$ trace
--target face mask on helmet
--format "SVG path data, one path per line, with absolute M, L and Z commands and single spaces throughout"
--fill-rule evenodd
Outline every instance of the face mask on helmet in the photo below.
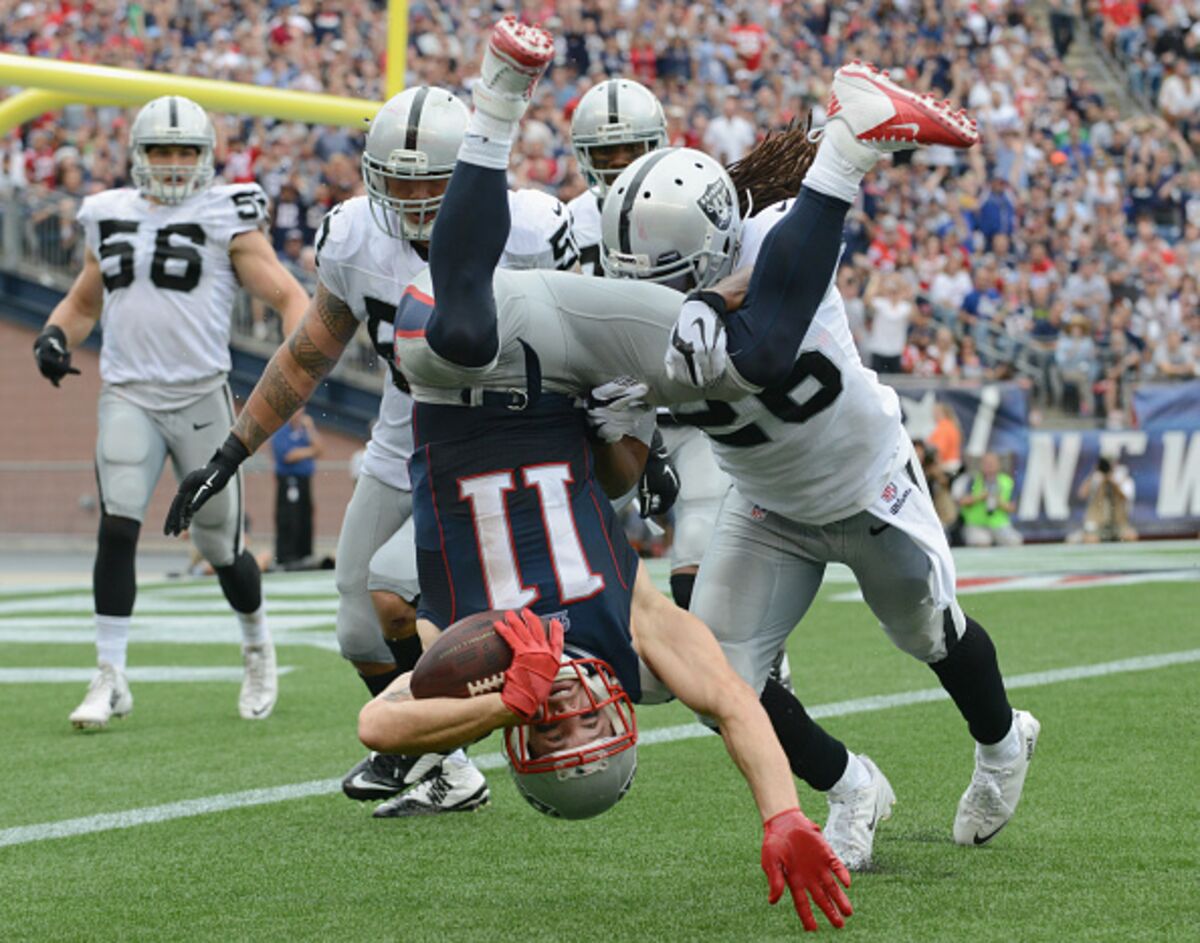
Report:
M 661 106 L 654 94 L 638 83 L 629 79 L 610 79 L 596 85 L 583 96 L 572 115 L 571 142 L 580 169 L 588 184 L 603 198 L 611 185 L 625 167 L 643 155 L 667 144 L 666 122 Z
M 465 105 L 451 93 L 443 89 L 422 86 L 408 89 L 388 101 L 372 121 L 361 160 L 361 168 L 372 217 L 378 228 L 391 237 L 427 243 L 465 132 L 468 113 Z
M 614 806 L 629 790 L 636 768 L 636 721 L 631 701 L 605 662 L 593 658 L 565 659 L 554 682 L 545 718 L 541 722 L 509 728 L 505 734 L 506 753 L 517 788 L 530 804 L 546 815 L 576 820 L 595 816 Z
M 138 113 L 131 127 L 131 179 L 142 195 L 164 204 L 177 204 L 211 184 L 215 172 L 213 160 L 216 133 L 205 111 L 194 102 L 180 96 L 167 96 L 150 102 Z M 161 151 L 195 154 L 194 160 L 180 161 L 177 156 L 161 159 Z

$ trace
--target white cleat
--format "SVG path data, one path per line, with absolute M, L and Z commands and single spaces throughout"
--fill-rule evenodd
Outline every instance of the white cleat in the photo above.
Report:
M 1014 722 L 1021 739 L 1021 751 L 1017 758 L 1008 764 L 993 766 L 980 759 L 977 750 L 974 774 L 970 784 L 959 802 L 953 828 L 954 842 L 963 845 L 983 845 L 992 839 L 1010 820 L 1015 812 L 1021 797 L 1024 782 L 1040 731 L 1040 723 L 1027 711 L 1014 711 Z
M 504 17 L 493 27 L 483 59 L 480 76 L 472 88 L 473 103 L 477 110 L 500 121 L 515 122 L 522 117 L 537 83 L 554 56 L 554 44 L 551 35 L 539 26 L 527 26 L 520 23 L 511 14 Z
M 964 109 L 953 110 L 949 101 L 939 101 L 931 94 L 920 95 L 903 88 L 873 66 L 856 60 L 836 71 L 828 102 L 826 126 L 812 134 L 814 139 L 822 135 L 831 136 L 841 154 L 861 169 L 870 169 L 880 154 L 933 145 L 942 145 L 958 149 L 970 148 L 979 141 L 975 122 Z
M 238 699 L 238 708 L 240 716 L 245 719 L 266 719 L 271 713 L 278 697 L 278 683 L 275 651 L 272 642 L 257 645 L 243 645 L 244 676 Z
M 122 718 L 132 713 L 133 699 L 125 675 L 108 662 L 100 662 L 83 701 L 69 716 L 70 721 L 76 729 L 104 729 L 112 717 Z
M 444 761 L 411 789 L 393 797 L 376 808 L 372 817 L 404 817 L 473 811 L 487 804 L 491 795 L 485 777 L 469 760 L 465 762 L 451 757 Z
M 871 866 L 875 832 L 879 823 L 890 818 L 895 801 L 895 794 L 888 780 L 868 756 L 860 754 L 858 758 L 870 772 L 870 782 L 840 801 L 828 796 L 829 814 L 824 830 L 825 839 L 850 871 L 863 871 Z

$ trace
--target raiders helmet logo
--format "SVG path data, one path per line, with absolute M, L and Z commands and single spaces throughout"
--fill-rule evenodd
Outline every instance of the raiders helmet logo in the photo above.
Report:
M 697 204 L 700 209 L 709 220 L 718 230 L 725 231 L 731 226 L 733 211 L 732 201 L 728 190 L 722 184 L 721 180 L 714 180 L 706 189 L 703 195 L 698 199 Z

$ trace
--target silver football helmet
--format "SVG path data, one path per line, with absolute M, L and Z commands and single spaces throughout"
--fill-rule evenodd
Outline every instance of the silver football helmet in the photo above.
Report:
M 731 271 L 740 240 L 741 224 L 737 194 L 730 176 L 718 161 L 699 151 L 686 148 L 664 148 L 645 155 L 626 168 L 613 183 L 602 209 L 602 268 L 609 277 L 633 278 L 665 283 L 680 290 L 709 287 Z
M 576 158 L 589 185 L 595 188 L 602 199 L 623 168 L 617 167 L 600 169 L 595 166 L 593 150 L 620 145 L 640 145 L 642 149 L 640 156 L 665 145 L 667 141 L 666 122 L 662 107 L 653 93 L 637 82 L 627 79 L 610 79 L 595 85 L 580 99 L 572 116 L 571 139 Z
M 410 199 L 393 196 L 388 188 L 388 180 L 446 180 L 450 177 L 464 136 L 469 113 L 465 104 L 448 90 L 433 87 L 420 86 L 407 89 L 388 100 L 376 115 L 369 128 L 361 161 L 362 174 L 370 203 L 371 215 L 377 226 L 390 237 L 423 242 L 429 240 L 442 195 Z
M 142 107 L 132 123 L 130 132 L 131 178 L 142 195 L 165 204 L 177 204 L 210 185 L 214 176 L 214 154 L 216 138 L 212 121 L 202 107 L 188 98 L 172 95 L 154 99 Z M 150 164 L 148 148 L 168 145 L 196 147 L 199 159 L 193 164 Z
M 607 663 L 595 658 L 574 658 L 565 654 L 544 717 L 536 723 L 509 728 L 505 733 L 506 754 L 518 790 L 535 809 L 555 818 L 578 819 L 593 817 L 611 808 L 629 791 L 636 769 L 636 722 L 632 704 Z

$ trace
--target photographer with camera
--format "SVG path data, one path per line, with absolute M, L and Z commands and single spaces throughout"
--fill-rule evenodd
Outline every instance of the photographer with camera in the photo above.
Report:
M 1135 541 L 1139 538 L 1137 532 L 1130 522 L 1130 508 L 1134 500 L 1134 481 L 1126 466 L 1115 462 L 1103 454 L 1098 460 L 1095 470 L 1084 479 L 1077 492 L 1079 500 L 1087 502 L 1083 530 L 1070 534 L 1069 542 L 1097 543 L 1102 542 Z
M 970 477 L 967 491 L 959 499 L 964 525 L 963 534 L 966 544 L 973 547 L 1004 546 L 1016 546 L 1023 543 L 1023 538 L 1012 524 L 1010 515 L 1016 511 L 1013 477 L 1001 471 L 999 456 L 989 451 L 981 458 L 979 469 Z

